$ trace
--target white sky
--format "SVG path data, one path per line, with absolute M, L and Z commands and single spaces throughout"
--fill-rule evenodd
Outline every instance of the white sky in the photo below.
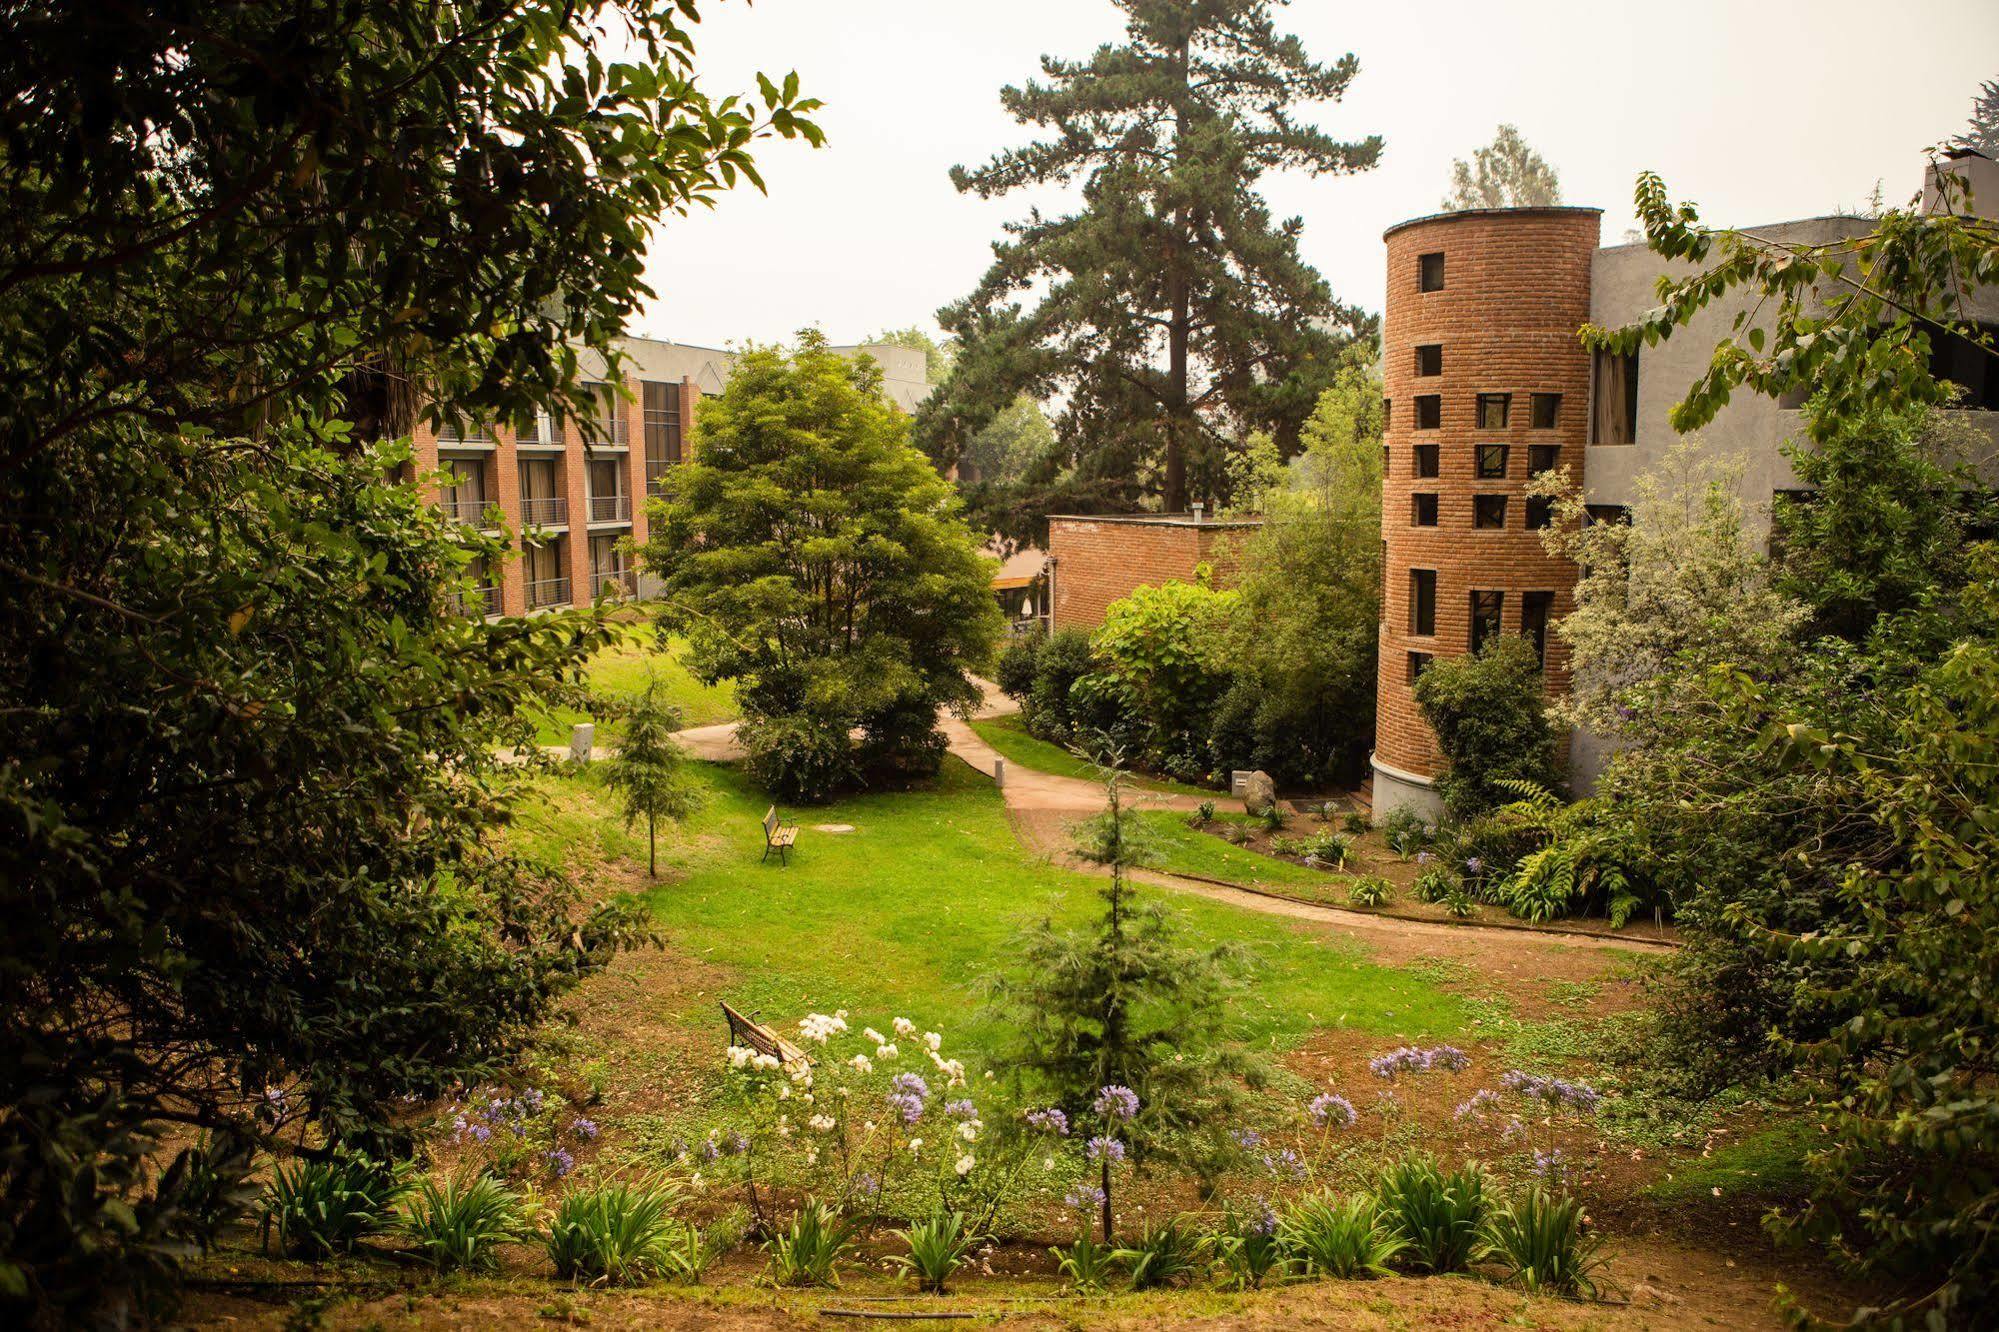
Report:
M 1344 102 L 1317 109 L 1319 124 L 1339 138 L 1385 137 L 1381 165 L 1356 177 L 1266 177 L 1265 191 L 1276 215 L 1303 217 L 1302 251 L 1345 301 L 1380 310 L 1385 226 L 1437 209 L 1454 159 L 1489 141 L 1498 123 L 1513 122 L 1559 172 L 1566 202 L 1603 207 L 1605 242 L 1622 240 L 1637 172 L 1652 168 L 1711 221 L 1747 225 L 1859 207 L 1879 180 L 1894 203 L 1919 187 L 1923 148 L 1962 128 L 1980 80 L 1999 77 L 1999 0 L 1511 0 L 1298 0 L 1277 14 L 1321 62 L 1353 50 L 1361 66 Z M 702 77 L 712 94 L 754 89 L 753 71 L 799 71 L 803 91 L 823 99 L 824 149 L 776 142 L 757 153 L 770 196 L 740 187 L 712 210 L 661 227 L 647 262 L 657 298 L 632 331 L 703 345 L 778 340 L 809 324 L 841 343 L 914 322 L 934 331 L 933 311 L 969 291 L 985 268 L 1002 221 L 1025 214 L 1025 193 L 986 202 L 954 191 L 945 172 L 1028 138 L 998 107 L 999 87 L 1034 76 L 1043 51 L 1077 59 L 1122 34 L 1121 11 L 1102 0 L 709 0 L 696 33 Z

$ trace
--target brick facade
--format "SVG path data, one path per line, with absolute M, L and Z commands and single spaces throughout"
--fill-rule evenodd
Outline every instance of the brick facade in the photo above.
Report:
M 1501 633 L 1522 633 L 1526 592 L 1552 593 L 1545 615 L 1549 625 L 1572 610 L 1575 568 L 1543 551 L 1539 532 L 1528 527 L 1526 491 L 1534 446 L 1559 448 L 1556 463 L 1580 482 L 1587 436 L 1591 362 L 1576 336 L 1590 315 L 1591 265 L 1598 243 L 1599 211 L 1578 207 L 1446 213 L 1401 224 L 1386 233 L 1387 282 L 1382 341 L 1384 392 L 1389 404 L 1383 496 L 1384 578 L 1376 736 L 1376 762 L 1426 780 L 1441 767 L 1436 742 L 1414 702 L 1410 681 L 1412 651 L 1445 658 L 1469 650 L 1474 592 L 1499 592 Z M 1435 571 L 1434 633 L 1415 633 L 1411 570 Z M 1550 631 L 1546 636 L 1546 680 L 1551 694 L 1568 685 L 1567 654 Z M 1476 524 L 1478 496 L 1504 497 L 1503 522 L 1490 528 Z M 1508 395 L 1505 425 L 1480 421 L 1480 395 Z M 1560 394 L 1552 426 L 1535 426 L 1535 394 Z M 1443 255 L 1441 276 L 1439 288 L 1424 291 L 1424 256 Z M 1419 446 L 1435 446 L 1436 476 L 1419 476 Z M 1419 396 L 1437 397 L 1435 426 L 1419 421 Z M 1506 446 L 1484 457 L 1497 476 L 1480 477 L 1481 446 Z M 1419 525 L 1431 502 L 1415 496 L 1434 495 L 1434 525 Z
M 1202 563 L 1212 566 L 1217 586 L 1227 586 L 1237 564 L 1239 540 L 1258 525 L 1257 520 L 1196 520 L 1192 515 L 1132 515 L 1124 516 L 1050 516 L 1048 550 L 1053 570 L 1051 629 L 1074 628 L 1090 631 L 1102 624 L 1107 606 L 1141 586 L 1153 586 L 1172 580 L 1193 582 Z

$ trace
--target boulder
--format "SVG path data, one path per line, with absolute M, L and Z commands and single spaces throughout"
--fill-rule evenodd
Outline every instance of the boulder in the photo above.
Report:
M 1243 789 L 1243 799 L 1245 810 L 1250 815 L 1260 817 L 1269 812 L 1276 804 L 1276 792 L 1273 780 L 1265 771 L 1258 770 L 1249 774 Z

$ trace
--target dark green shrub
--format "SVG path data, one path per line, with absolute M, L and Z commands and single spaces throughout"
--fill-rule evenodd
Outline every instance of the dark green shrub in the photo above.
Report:
M 632 1285 L 681 1272 L 690 1227 L 671 1214 L 678 1195 L 669 1185 L 641 1182 L 612 1184 L 573 1192 L 563 1196 L 549 1225 L 545 1247 L 558 1279 L 599 1285 Z
M 1349 888 L 1348 899 L 1351 905 L 1370 908 L 1385 905 L 1392 895 L 1392 886 L 1386 879 L 1379 876 L 1371 875 L 1357 878 Z
M 767 1243 L 771 1281 L 776 1285 L 795 1287 L 838 1287 L 838 1262 L 853 1245 L 854 1230 L 833 1207 L 809 1199 L 787 1229 L 773 1236 Z
M 266 1190 L 264 1205 L 267 1225 L 274 1230 L 282 1250 L 289 1255 L 315 1261 L 351 1251 L 361 1238 L 387 1230 L 393 1219 L 392 1207 L 404 1188 L 390 1167 L 357 1154 L 341 1152 L 325 1159 L 301 1159 L 277 1166 Z
M 1034 734 L 1053 741 L 1065 743 L 1075 738 L 1079 730 L 1090 729 L 1089 723 L 1097 719 L 1083 700 L 1073 697 L 1075 682 L 1089 675 L 1094 668 L 1089 636 L 1080 630 L 1066 629 L 1049 636 L 1037 649 L 1034 674 L 1025 707 L 1027 725 Z
M 1350 810 L 1342 816 L 1342 827 L 1345 832 L 1356 837 L 1363 836 L 1373 829 L 1373 825 L 1367 814 L 1358 810 Z M 1326 807 L 1329 812 L 1332 808 L 1330 802 Z
M 1486 1212 L 1486 1175 L 1475 1162 L 1446 1173 L 1428 1154 L 1412 1153 L 1383 1171 L 1377 1192 L 1384 1213 L 1406 1243 L 1409 1260 L 1421 1270 L 1439 1273 L 1465 1271 L 1477 1253 Z
M 1420 871 L 1413 885 L 1413 891 L 1418 901 L 1426 903 L 1435 903 L 1443 901 L 1462 891 L 1455 875 L 1440 865 L 1432 865 Z
M 1436 831 L 1434 825 L 1413 809 L 1405 806 L 1395 809 L 1382 824 L 1384 838 L 1390 849 L 1406 859 L 1429 847 L 1435 839 Z
M 1133 1290 L 1143 1290 L 1186 1284 L 1204 1269 L 1202 1238 L 1180 1219 L 1176 1218 L 1161 1224 L 1148 1224 L 1136 1242 L 1115 1251 L 1113 1258 L 1128 1269 Z
M 401 1229 L 414 1242 L 430 1264 L 441 1271 L 460 1270 L 488 1273 L 498 1270 L 498 1246 L 525 1238 L 521 1199 L 489 1175 L 481 1175 L 471 1180 L 448 1180 L 442 1185 L 425 1178 L 405 1203 Z
M 1552 788 L 1560 783 L 1555 767 L 1555 735 L 1547 714 L 1545 687 L 1534 649 L 1524 638 L 1507 634 L 1486 644 L 1478 653 L 1437 659 L 1415 684 L 1415 699 L 1436 735 L 1447 765 L 1436 781 L 1436 789 L 1450 812 L 1464 819 L 1488 812 L 1513 797 L 1500 783 L 1505 780 L 1526 781 Z
M 1506 1282 L 1519 1285 L 1528 1292 L 1595 1299 L 1602 1286 L 1596 1275 L 1605 1264 L 1601 1238 L 1585 1232 L 1581 1203 L 1573 1198 L 1556 1198 L 1537 1186 L 1521 1197 L 1494 1208 L 1485 1221 L 1478 1253 L 1479 1261 L 1493 1262 L 1506 1269 Z
M 821 803 L 857 780 L 860 769 L 850 737 L 851 721 L 843 716 L 821 716 L 804 710 L 795 712 L 747 716 L 738 724 L 737 737 L 745 752 L 745 769 L 752 781 L 780 802 Z
M 967 1229 L 963 1212 L 939 1212 L 929 1220 L 893 1232 L 903 1239 L 909 1250 L 908 1254 L 894 1256 L 890 1260 L 916 1278 L 922 1289 L 940 1295 L 946 1293 L 948 1279 L 962 1266 L 966 1252 L 978 1241 L 978 1237 Z
M 1308 1275 L 1350 1280 L 1387 1275 L 1390 1263 L 1409 1243 L 1397 1232 L 1392 1220 L 1375 1198 L 1364 1193 L 1341 1199 L 1330 1193 L 1319 1193 L 1295 1201 L 1284 1213 L 1278 1233 L 1289 1259 Z
M 1002 692 L 1025 707 L 1030 701 L 1039 666 L 1039 656 L 1046 639 L 1037 633 L 1012 637 L 1000 654 L 995 667 L 994 680 Z

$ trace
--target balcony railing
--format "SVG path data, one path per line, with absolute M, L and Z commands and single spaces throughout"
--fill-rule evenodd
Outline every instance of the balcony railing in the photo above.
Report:
M 631 569 L 592 571 L 592 598 L 611 593 L 627 598 L 636 594 L 635 574 Z
M 445 516 L 461 523 L 473 526 L 485 526 L 484 516 L 489 502 L 482 498 L 452 498 L 448 496 L 440 499 L 439 506 Z
M 500 589 L 496 586 L 485 586 L 450 596 L 449 603 L 454 613 L 461 616 L 481 618 L 498 613 L 500 608 Z
M 623 494 L 611 495 L 593 495 L 588 497 L 590 521 L 594 523 L 601 522 L 630 521 L 631 513 L 630 496 Z
M 566 605 L 571 602 L 569 578 L 556 578 L 526 583 L 526 604 L 529 610 Z
M 521 502 L 521 515 L 523 523 L 535 526 L 546 526 L 566 523 L 566 497 L 562 496 L 524 497 Z

